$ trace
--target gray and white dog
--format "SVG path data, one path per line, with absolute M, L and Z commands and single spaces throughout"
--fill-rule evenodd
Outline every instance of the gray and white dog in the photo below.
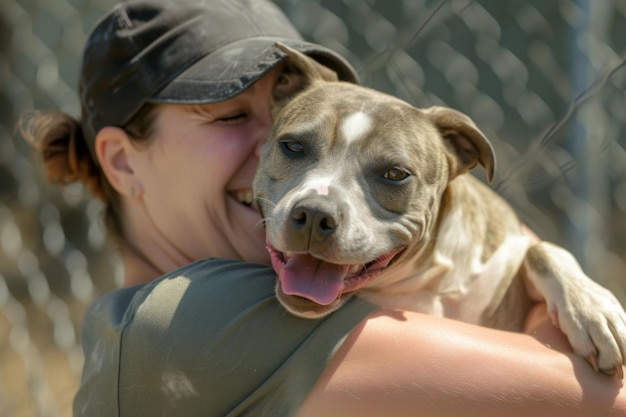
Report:
M 255 202 L 265 222 L 268 246 L 277 275 L 276 296 L 287 310 L 300 317 L 319 318 L 339 308 L 355 293 L 385 307 L 411 310 L 502 329 L 520 331 L 531 304 L 544 300 L 554 323 L 566 334 L 575 352 L 588 359 L 596 370 L 622 378 L 622 365 L 626 356 L 626 314 L 615 296 L 586 276 L 572 254 L 548 242 L 532 242 L 522 231 L 522 225 L 509 205 L 492 190 L 467 172 L 480 164 L 492 180 L 496 160 L 490 143 L 468 116 L 446 107 L 418 109 L 399 99 L 368 88 L 338 81 L 333 73 L 302 54 L 283 45 L 276 44 L 285 54 L 290 73 L 277 88 L 273 131 L 264 147 L 254 184 Z

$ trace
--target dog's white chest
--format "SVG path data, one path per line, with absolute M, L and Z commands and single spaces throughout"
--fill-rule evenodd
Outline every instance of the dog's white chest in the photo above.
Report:
M 508 282 L 511 274 L 515 274 L 520 267 L 529 244 L 528 237 L 521 236 L 509 236 L 487 262 L 483 263 L 479 260 L 481 249 L 474 247 L 472 251 L 473 255 L 465 258 L 460 257 L 454 260 L 440 253 L 440 261 L 444 260 L 450 263 L 450 270 L 445 280 L 446 284 L 441 290 L 444 315 L 448 317 L 472 323 L 480 323 L 482 314 L 493 301 L 496 292 L 499 287 L 499 281 L 504 279 Z
M 392 275 L 383 277 L 377 282 L 373 284 L 365 297 L 386 307 L 392 307 L 452 318 L 471 323 L 479 323 L 483 312 L 492 302 L 500 280 L 519 269 L 529 244 L 528 238 L 524 236 L 509 236 L 485 263 L 481 261 L 482 247 L 472 242 L 472 232 L 463 220 L 462 209 L 458 209 L 444 220 L 431 265 L 427 268 L 416 273 L 409 262 L 396 269 Z

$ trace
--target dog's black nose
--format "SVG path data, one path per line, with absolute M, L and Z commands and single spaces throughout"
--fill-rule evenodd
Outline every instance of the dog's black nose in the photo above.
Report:
M 337 215 L 333 212 L 335 211 L 332 204 L 324 199 L 315 198 L 311 199 L 305 199 L 294 206 L 291 212 L 291 225 L 308 240 L 312 238 L 317 239 L 322 238 L 335 232 L 338 226 Z
M 295 227 L 299 229 L 306 228 L 312 228 L 323 234 L 328 234 L 333 232 L 336 228 L 336 222 L 331 216 L 318 210 L 304 207 L 298 207 L 292 211 L 292 222 Z

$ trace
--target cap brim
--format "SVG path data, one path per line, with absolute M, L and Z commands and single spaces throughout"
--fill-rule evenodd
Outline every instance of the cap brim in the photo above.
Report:
M 358 83 L 358 76 L 343 57 L 331 50 L 311 43 L 300 41 L 270 37 L 256 37 L 234 42 L 203 57 L 180 74 L 164 88 L 150 98 L 149 102 L 164 103 L 195 104 L 214 103 L 230 99 L 244 91 L 279 63 L 285 60 L 286 54 L 274 46 L 277 41 L 308 55 L 337 72 L 339 79 L 350 82 Z

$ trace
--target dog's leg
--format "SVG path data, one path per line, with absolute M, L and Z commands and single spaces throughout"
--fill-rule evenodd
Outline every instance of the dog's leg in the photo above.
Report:
M 588 360 L 597 371 L 623 378 L 622 365 L 626 358 L 626 314 L 619 302 L 612 293 L 585 275 L 577 261 L 568 251 L 547 242 L 540 242 L 530 247 L 525 257 L 524 266 L 529 294 L 537 300 L 545 300 L 547 308 L 553 322 L 567 336 L 574 351 Z

